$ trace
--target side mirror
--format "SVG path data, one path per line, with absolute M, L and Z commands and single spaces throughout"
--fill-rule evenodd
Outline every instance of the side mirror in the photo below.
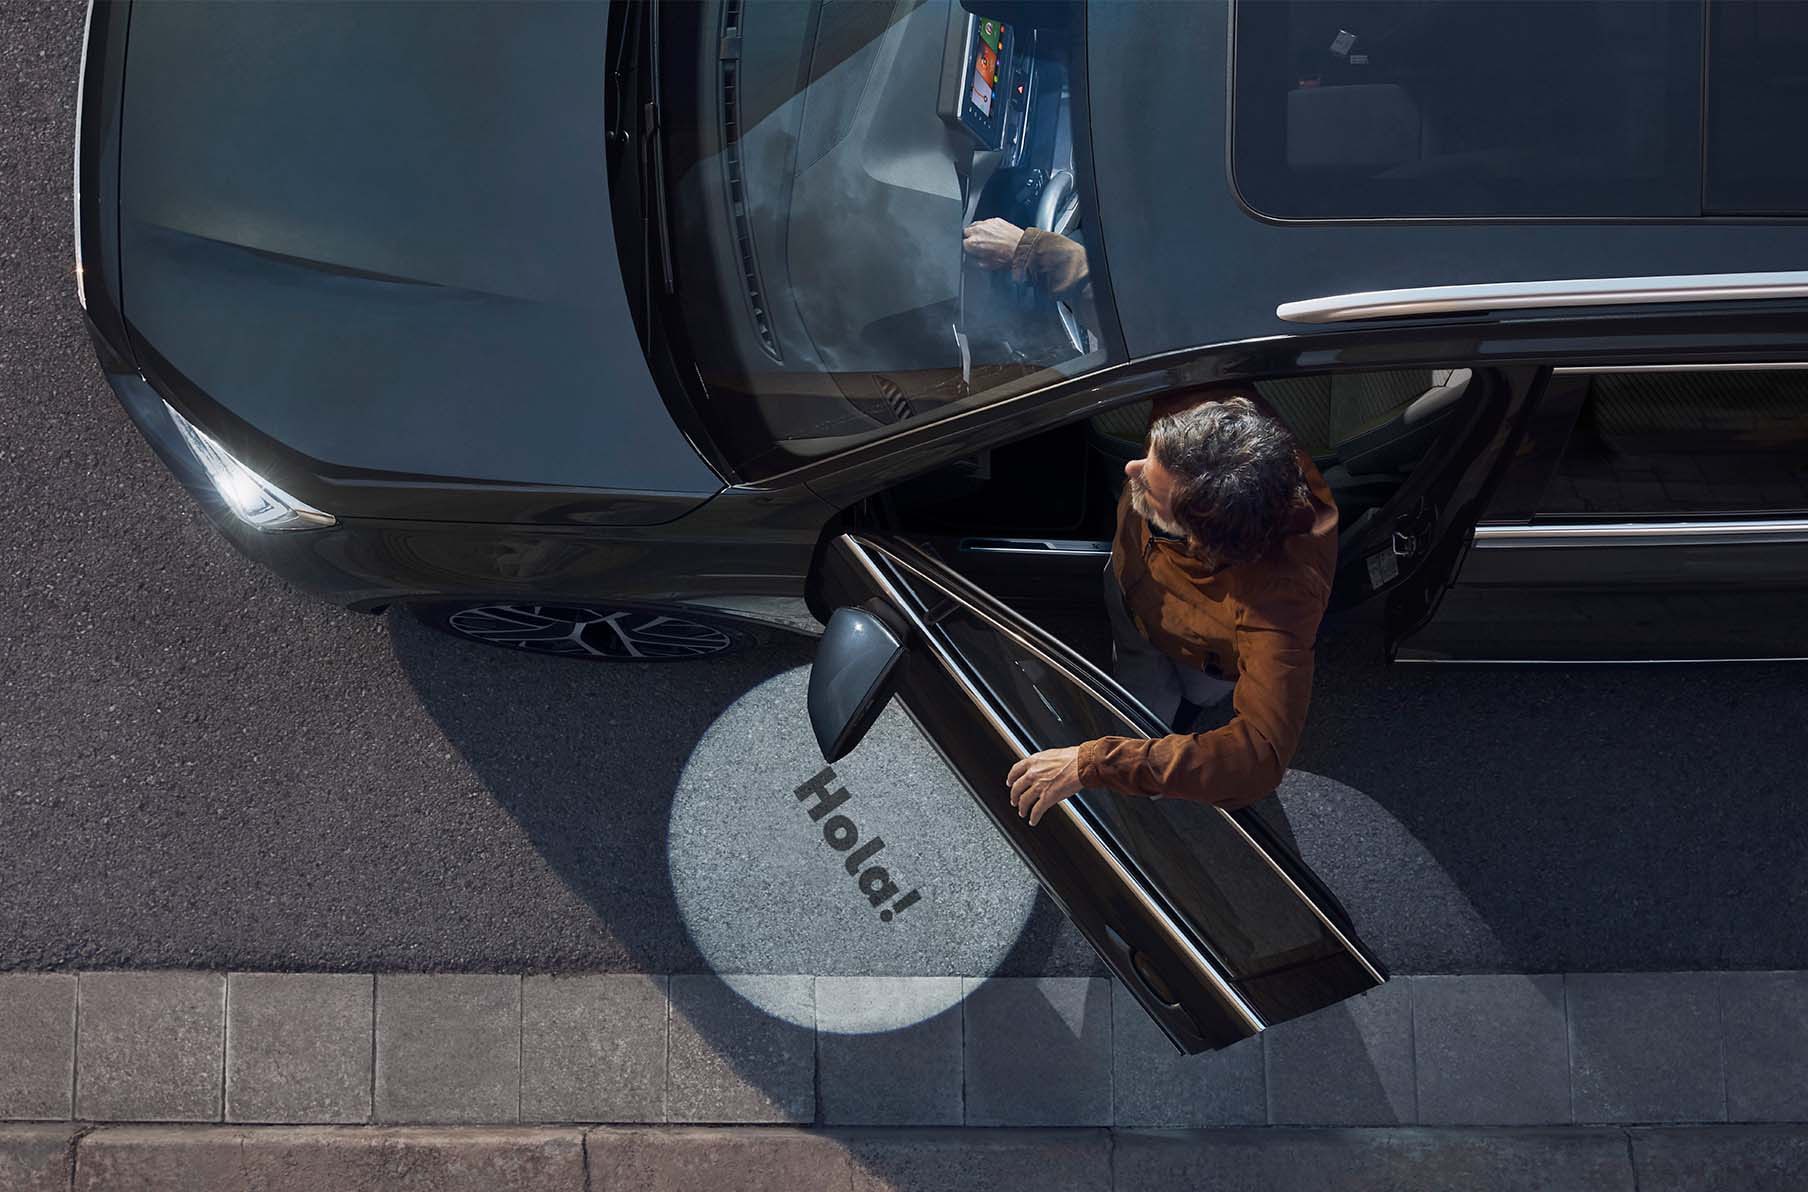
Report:
M 807 706 L 815 735 L 825 762 L 837 762 L 861 740 L 894 692 L 893 674 L 906 649 L 891 628 L 871 612 L 851 606 L 835 610 L 821 638 L 809 680 Z

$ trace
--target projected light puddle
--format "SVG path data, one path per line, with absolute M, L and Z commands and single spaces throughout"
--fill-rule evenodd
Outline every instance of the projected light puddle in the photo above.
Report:
M 1005 841 L 901 709 L 888 707 L 856 750 L 830 767 L 823 763 L 805 711 L 808 667 L 776 675 L 741 697 L 718 718 L 693 751 L 677 785 L 668 835 L 669 864 L 678 905 L 690 935 L 714 971 L 743 997 L 778 1018 L 839 1033 L 871 1033 L 900 1029 L 944 1011 L 960 1002 L 959 980 L 907 983 L 859 982 L 865 994 L 860 1005 L 819 1004 L 812 1019 L 792 1003 L 766 995 L 764 983 L 736 978 L 762 974 L 977 977 L 989 975 L 1012 948 L 1032 909 L 1038 885 Z

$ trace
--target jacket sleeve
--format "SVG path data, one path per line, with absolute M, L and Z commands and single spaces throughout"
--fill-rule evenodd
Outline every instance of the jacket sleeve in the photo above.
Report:
M 1190 799 L 1235 808 L 1255 802 L 1275 790 L 1298 745 L 1310 700 L 1314 663 L 1313 642 L 1329 594 L 1320 583 L 1280 576 L 1246 605 L 1235 634 L 1241 671 L 1232 694 L 1234 715 L 1230 723 L 1211 732 L 1146 739 L 1108 737 L 1086 742 L 1079 750 L 1079 775 L 1083 785 L 1129 795 L 1158 795 Z
M 1090 298 L 1090 278 L 1088 258 L 1084 247 L 1072 239 L 1035 228 L 1026 228 L 1012 256 L 1011 271 L 1019 280 L 1027 278 L 1055 296 L 1069 299 Z

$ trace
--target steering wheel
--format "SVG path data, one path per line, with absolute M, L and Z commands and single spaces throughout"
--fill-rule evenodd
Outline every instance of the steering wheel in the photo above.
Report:
M 1035 226 L 1045 232 L 1066 236 L 1079 218 L 1079 199 L 1075 177 L 1071 170 L 1057 169 L 1051 173 L 1039 197 Z M 1087 335 L 1069 303 L 1055 298 L 1052 303 L 1064 331 L 1076 354 L 1084 355 L 1088 352 Z

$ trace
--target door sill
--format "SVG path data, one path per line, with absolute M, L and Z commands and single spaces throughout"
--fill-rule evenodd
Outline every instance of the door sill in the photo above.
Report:
M 961 553 L 972 554 L 1028 555 L 1043 556 L 1089 556 L 1103 559 L 1111 554 L 1111 542 L 1089 539 L 1045 538 L 986 536 L 973 536 L 960 538 L 958 549 Z
M 1417 655 L 1403 648 L 1393 661 L 1400 663 L 1461 666 L 1466 665 L 1489 666 L 1623 666 L 1808 662 L 1808 657 L 1793 655 L 1757 656 L 1717 656 L 1646 658 L 1607 658 L 1593 657 L 1557 658 L 1493 658 L 1477 656 L 1449 656 Z

